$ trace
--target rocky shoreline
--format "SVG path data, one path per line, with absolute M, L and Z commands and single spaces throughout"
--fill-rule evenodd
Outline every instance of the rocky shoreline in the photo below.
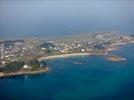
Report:
M 124 58 L 114 55 L 111 56 L 107 56 L 109 57 L 105 58 L 109 61 L 115 61 L 113 62 L 124 61 L 128 59 Z
M 20 70 L 22 71 L 12 72 L 8 73 L 0 72 L 0 78 L 12 76 L 23 75 L 30 75 L 43 73 L 47 72 L 49 70 L 48 67 L 44 67 L 46 68 L 39 68 L 38 70 L 32 71 Z

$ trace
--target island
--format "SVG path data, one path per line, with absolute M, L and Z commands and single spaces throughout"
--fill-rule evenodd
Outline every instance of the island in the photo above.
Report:
M 111 56 L 107 56 L 106 59 L 109 61 L 114 61 L 115 62 L 127 60 L 126 58 L 123 58 L 116 55 L 109 55 Z

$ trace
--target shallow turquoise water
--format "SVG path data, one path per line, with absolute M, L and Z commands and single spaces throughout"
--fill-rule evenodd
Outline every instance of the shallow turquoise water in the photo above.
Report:
M 123 46 L 117 51 L 112 53 L 114 53 L 120 55 L 124 57 L 127 57 L 127 61 L 119 62 L 110 62 L 106 60 L 103 56 L 81 56 L 77 57 L 63 58 L 52 60 L 47 62 L 50 68 L 49 72 L 45 74 L 36 75 L 22 76 L 3 78 L 0 79 L 0 100 L 38 100 L 91 100 L 134 100 L 134 53 L 134 45 L 129 45 Z M 73 62 L 81 62 L 81 64 L 77 64 Z

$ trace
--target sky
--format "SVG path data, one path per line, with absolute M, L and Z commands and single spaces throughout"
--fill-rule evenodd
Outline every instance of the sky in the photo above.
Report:
M 132 0 L 0 0 L 0 38 L 6 39 L 15 38 L 37 37 L 59 36 L 62 36 L 71 34 L 75 34 L 85 32 L 95 32 L 112 31 L 116 31 L 134 34 L 134 1 Z

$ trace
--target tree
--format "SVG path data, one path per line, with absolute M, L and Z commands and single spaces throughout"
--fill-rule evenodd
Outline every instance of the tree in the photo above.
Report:
M 41 61 L 40 63 L 40 67 L 46 67 L 46 62 L 45 61 Z
M 27 61 L 26 60 L 26 64 L 28 64 L 31 68 L 31 70 L 35 70 L 39 68 L 40 66 L 40 65 L 39 61 L 35 58 L 31 59 Z
M 11 62 L 5 65 L 4 67 L 0 68 L 0 71 L 5 72 L 9 73 L 7 72 L 13 72 L 18 71 L 23 67 L 25 63 L 23 62 L 17 61 L 19 62 Z

